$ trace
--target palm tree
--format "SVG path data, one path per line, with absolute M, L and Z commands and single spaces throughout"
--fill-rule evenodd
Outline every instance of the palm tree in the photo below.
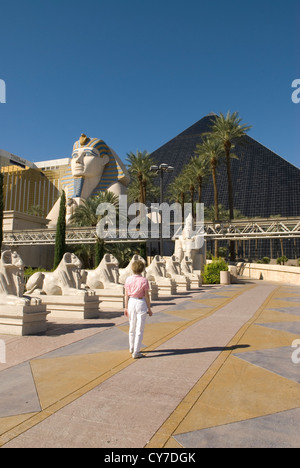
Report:
M 137 179 L 131 179 L 130 186 L 129 184 L 127 195 L 128 195 L 128 199 L 130 203 L 138 203 L 140 199 L 140 191 L 139 184 Z M 152 182 L 147 184 L 146 199 L 146 203 L 149 202 L 158 202 L 160 194 L 158 193 L 160 192 L 159 187 L 155 186 Z
M 231 165 L 230 154 L 234 143 L 244 138 L 246 134 L 246 132 L 250 130 L 251 126 L 243 124 L 241 124 L 242 119 L 238 117 L 239 115 L 238 111 L 231 114 L 228 110 L 226 117 L 221 113 L 215 119 L 215 121 L 211 128 L 212 135 L 222 143 L 223 145 L 226 157 L 227 178 L 228 182 L 228 199 L 230 214 L 230 220 L 234 219 L 234 212 L 233 191 L 232 186 Z
M 137 199 L 137 188 L 138 190 L 138 201 L 144 204 L 146 203 L 147 195 L 147 189 L 152 186 L 152 182 L 155 176 L 154 173 L 150 172 L 150 167 L 154 164 L 154 160 L 150 157 L 150 153 L 146 151 L 141 152 L 137 150 L 135 155 L 133 152 L 127 153 L 128 170 L 131 177 L 133 181 L 137 180 L 137 187 L 135 183 L 132 188 L 134 189 L 134 197 L 132 197 L 131 190 L 129 186 L 129 197 Z
M 194 196 L 196 188 L 197 183 L 197 179 L 193 168 L 189 163 L 183 170 L 183 177 L 185 178 L 188 188 L 190 196 L 190 201 L 192 205 L 192 216 L 194 219 Z
M 99 216 L 96 214 L 98 206 L 102 203 L 109 203 L 113 205 L 117 210 L 119 203 L 119 198 L 113 193 L 109 191 L 100 192 L 100 193 L 85 200 L 76 209 L 70 220 L 71 224 L 82 227 L 95 227 L 99 220 Z
M 228 200 L 230 216 L 230 220 L 234 219 L 234 206 L 232 182 L 231 167 L 231 150 L 233 146 L 233 143 L 244 138 L 246 134 L 246 132 L 250 130 L 251 126 L 243 124 L 241 124 L 242 119 L 239 116 L 238 111 L 231 114 L 228 110 L 226 117 L 221 113 L 216 118 L 211 130 L 214 137 L 218 139 L 223 145 L 226 157 L 227 178 L 228 184 Z M 233 262 L 235 259 L 235 245 L 234 241 L 230 241 L 230 257 Z
M 196 146 L 195 154 L 199 157 L 205 159 L 209 163 L 212 175 L 214 192 L 214 213 L 215 221 L 219 221 L 219 208 L 218 197 L 217 176 L 216 169 L 217 171 L 217 166 L 222 158 L 224 157 L 224 150 L 223 146 L 220 142 L 213 138 L 208 138 L 208 137 L 201 142 L 203 143 Z M 218 256 L 218 242 L 219 241 L 215 240 L 215 256 Z
M 32 206 L 28 209 L 27 214 L 39 217 L 45 217 L 45 214 L 43 208 L 39 205 L 35 205 L 33 206 Z
M 198 203 L 202 203 L 202 192 L 203 186 L 210 171 L 208 163 L 206 158 L 198 156 L 193 156 L 190 161 L 189 164 L 190 169 L 194 174 L 196 182 L 197 180 L 198 199 Z
M 174 201 L 181 204 L 182 210 L 182 219 L 184 219 L 184 206 L 186 198 L 186 194 L 187 194 L 189 188 L 188 185 L 188 181 L 185 175 L 183 170 L 177 177 L 175 177 L 173 181 L 169 184 L 168 189 L 168 194 L 170 201 Z
M 102 203 L 109 203 L 113 205 L 116 209 L 116 213 L 118 213 L 119 199 L 114 193 L 107 191 L 101 192 L 97 195 L 91 197 L 86 200 L 80 205 L 76 209 L 69 222 L 75 226 L 86 227 L 95 227 L 99 221 L 104 215 L 100 216 L 97 215 L 97 210 L 98 206 Z M 104 239 L 97 239 L 95 251 L 95 264 L 97 267 L 103 257 L 104 253 Z M 81 256 L 81 258 L 89 258 L 91 253 L 91 247 L 85 244 L 80 246 L 77 251 L 77 254 Z

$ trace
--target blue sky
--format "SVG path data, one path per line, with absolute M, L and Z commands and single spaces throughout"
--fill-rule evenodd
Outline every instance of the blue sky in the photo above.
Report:
M 300 164 L 299 143 L 300 105 L 292 102 L 292 81 L 300 78 L 299 48 L 300 0 L 207 1 L 199 0 L 88 0 L 84 2 L 76 0 L 12 0 L 5 2 L 1 0 L 0 59 L 0 78 L 6 82 L 6 104 L 0 104 L 0 148 L 32 161 L 69 157 L 74 142 L 82 133 L 105 140 L 124 160 L 127 152 L 139 150 L 152 152 L 210 112 L 238 111 L 244 122 L 254 127 L 248 134 L 299 168 Z

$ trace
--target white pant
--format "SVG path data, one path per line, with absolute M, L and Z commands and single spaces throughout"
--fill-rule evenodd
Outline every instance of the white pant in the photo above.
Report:
M 130 351 L 134 354 L 139 353 L 141 348 L 144 330 L 147 314 L 147 305 L 145 299 L 129 298 L 128 309 L 129 320 L 130 324 L 129 333 L 129 345 Z

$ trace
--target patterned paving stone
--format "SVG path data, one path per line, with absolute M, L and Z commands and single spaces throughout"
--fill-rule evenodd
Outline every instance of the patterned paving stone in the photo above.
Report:
M 290 410 L 263 417 L 255 418 L 243 421 L 177 435 L 173 437 L 185 448 L 260 448 L 298 448 L 299 444 L 300 418 L 300 408 Z
M 30 365 L 28 362 L 0 372 L 0 379 L 1 383 L 0 388 L 0 418 L 27 413 L 36 412 L 41 410 L 39 399 L 37 395 L 35 384 L 32 374 Z
M 209 305 L 200 303 L 201 302 L 190 301 L 186 301 L 188 302 L 184 302 L 178 305 L 172 306 L 164 310 L 167 312 L 171 311 L 184 310 L 188 310 L 195 309 L 211 307 Z
M 295 315 L 299 315 L 300 317 L 300 306 L 299 308 L 293 307 L 278 307 L 280 308 L 265 309 L 268 310 L 274 310 L 280 312 Z
M 279 300 L 283 301 L 283 300 L 288 302 L 292 302 L 299 303 L 300 305 L 300 297 L 281 297 L 279 298 L 275 298 L 275 300 Z
M 292 361 L 292 355 L 293 351 L 294 351 L 292 347 L 279 347 L 281 348 L 268 349 L 255 351 L 251 351 L 243 353 L 239 353 L 233 354 L 237 357 L 243 360 L 277 374 L 281 376 L 294 381 L 300 384 L 300 364 L 294 364 Z
M 104 333 L 99 333 L 90 337 L 84 339 L 53 351 L 42 356 L 38 359 L 44 359 L 67 356 L 89 354 L 111 351 L 123 350 L 128 348 L 128 335 L 118 328 L 117 327 L 105 331 Z
M 265 327 L 274 329 L 290 333 L 297 335 L 300 335 L 300 322 L 274 322 L 270 323 L 260 323 L 259 326 L 263 326 Z

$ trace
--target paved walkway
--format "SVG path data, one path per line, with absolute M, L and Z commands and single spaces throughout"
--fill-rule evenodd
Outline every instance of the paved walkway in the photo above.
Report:
M 27 447 L 180 448 L 215 447 L 299 447 L 300 440 L 300 341 L 297 348 L 291 348 L 294 340 L 300 339 L 300 288 L 257 281 L 225 286 L 212 286 L 154 303 L 154 316 L 148 319 L 143 340 L 145 357 L 134 361 L 128 351 L 128 325 L 125 317 L 119 313 L 107 312 L 98 320 L 50 322 L 47 334 L 39 336 L 21 337 L 0 336 L 6 343 L 6 364 L 0 364 L 0 446 L 6 448 Z

